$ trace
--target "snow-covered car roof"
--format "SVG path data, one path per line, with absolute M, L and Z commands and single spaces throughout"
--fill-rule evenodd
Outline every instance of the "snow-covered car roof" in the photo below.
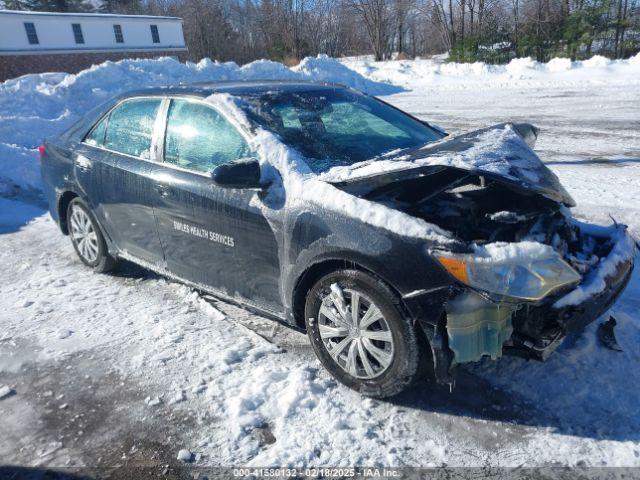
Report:
M 127 92 L 121 95 L 121 98 L 143 95 L 193 95 L 206 97 L 216 93 L 225 93 L 238 96 L 265 93 L 272 91 L 291 92 L 315 91 L 325 89 L 329 90 L 339 88 L 350 88 L 343 85 L 335 83 L 306 81 L 260 80 L 258 81 L 236 81 L 214 82 L 203 82 L 172 86 L 155 87 L 151 88 Z

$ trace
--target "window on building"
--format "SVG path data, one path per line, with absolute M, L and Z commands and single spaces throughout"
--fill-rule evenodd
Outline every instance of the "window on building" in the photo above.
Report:
M 159 33 L 157 25 L 150 25 L 150 27 L 153 43 L 160 43 L 160 40 Z
M 124 43 L 124 39 L 122 30 L 121 25 L 117 24 L 114 24 L 113 27 L 116 43 Z
M 39 44 L 39 40 L 37 34 L 34 23 L 30 22 L 25 22 L 24 25 L 28 40 L 29 44 Z
M 72 26 L 74 36 L 76 45 L 77 44 L 84 44 L 84 39 L 82 29 L 80 24 L 74 23 Z

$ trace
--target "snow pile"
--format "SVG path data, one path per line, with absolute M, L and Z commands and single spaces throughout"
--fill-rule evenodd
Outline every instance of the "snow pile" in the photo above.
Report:
M 178 452 L 177 459 L 187 463 L 191 462 L 193 455 L 189 450 L 185 449 L 182 449 Z
M 0 399 L 7 397 L 13 393 L 13 390 L 8 386 L 0 386 Z
M 351 58 L 342 60 L 344 64 L 370 79 L 409 88 L 466 89 L 491 88 L 516 88 L 577 85 L 588 83 L 593 85 L 610 84 L 625 85 L 640 84 L 640 54 L 626 60 L 610 60 L 597 55 L 586 61 L 574 61 L 564 58 L 555 58 L 547 63 L 541 63 L 529 58 L 518 58 L 505 65 L 493 65 L 480 62 L 470 63 L 445 63 L 440 58 L 397 61 L 376 62 L 366 59 Z
M 547 259 L 555 256 L 555 251 L 549 246 L 538 242 L 528 241 L 523 241 L 515 243 L 498 242 L 475 246 L 473 260 L 477 263 L 485 263 L 494 265 L 517 260 L 532 262 L 539 260 Z
M 182 63 L 170 58 L 151 60 L 125 60 L 117 62 L 107 62 L 87 69 L 77 74 L 51 73 L 28 75 L 0 83 L 0 193 L 5 195 L 13 193 L 16 185 L 23 189 L 39 189 L 41 184 L 38 161 L 37 147 L 44 138 L 61 132 L 88 111 L 122 92 L 154 86 L 200 82 L 256 80 L 302 80 L 331 81 L 354 87 L 374 95 L 391 94 L 400 91 L 398 87 L 369 80 L 338 62 L 325 56 L 306 59 L 297 67 L 290 69 L 279 63 L 266 60 L 256 61 L 241 67 L 232 62 L 220 63 L 205 59 L 197 63 Z
M 304 75 L 309 79 L 316 81 L 337 83 L 351 87 L 368 93 L 374 95 L 387 95 L 400 92 L 401 88 L 375 82 L 355 72 L 337 60 L 324 55 L 319 55 L 316 57 L 306 57 L 298 66 L 291 68 L 295 72 Z

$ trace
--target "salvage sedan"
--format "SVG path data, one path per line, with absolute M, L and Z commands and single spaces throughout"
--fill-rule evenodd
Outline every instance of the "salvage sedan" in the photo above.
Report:
M 495 359 L 506 353 L 544 360 L 571 330 L 580 329 L 604 313 L 622 292 L 632 272 L 635 244 L 623 225 L 593 226 L 578 221 L 569 213 L 574 201 L 531 149 L 539 131 L 529 124 L 502 124 L 454 137 L 377 99 L 337 85 L 310 83 L 257 82 L 184 86 L 129 93 L 92 112 L 61 135 L 47 140 L 41 147 L 42 174 L 51 214 L 83 263 L 98 272 L 110 271 L 123 258 L 307 333 L 316 355 L 334 378 L 368 396 L 387 397 L 404 390 L 415 378 L 422 355 L 430 358 L 438 382 L 452 384 L 453 367 L 488 356 Z

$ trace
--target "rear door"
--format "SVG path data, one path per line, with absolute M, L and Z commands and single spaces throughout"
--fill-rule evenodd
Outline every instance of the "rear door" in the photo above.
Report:
M 179 277 L 205 285 L 231 297 L 244 299 L 273 312 L 281 312 L 278 248 L 273 226 L 265 219 L 260 193 L 254 190 L 225 188 L 215 185 L 210 174 L 216 166 L 253 155 L 243 135 L 214 108 L 200 101 L 185 99 L 173 99 L 168 109 L 163 152 L 165 171 L 158 179 L 159 192 L 155 211 L 161 240 L 168 269 Z
M 144 97 L 125 100 L 112 109 L 96 126 L 85 139 L 76 161 L 77 175 L 92 201 L 92 206 L 103 226 L 122 254 L 156 265 L 163 265 L 163 255 L 153 212 L 153 203 L 155 199 L 155 176 L 159 167 L 155 159 L 154 130 L 156 132 L 162 97 Z

